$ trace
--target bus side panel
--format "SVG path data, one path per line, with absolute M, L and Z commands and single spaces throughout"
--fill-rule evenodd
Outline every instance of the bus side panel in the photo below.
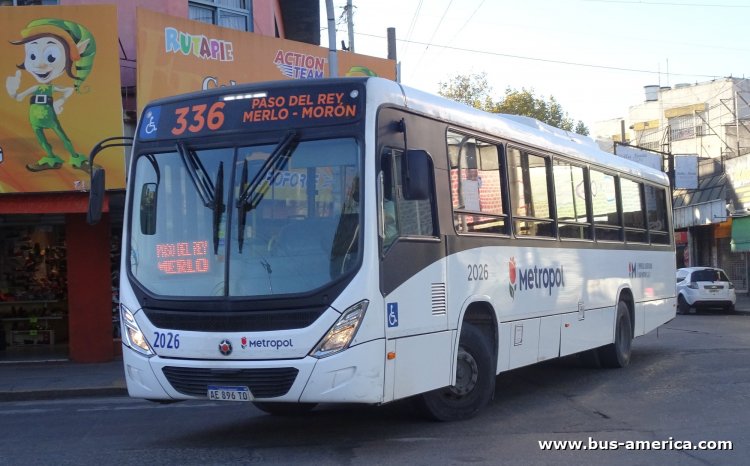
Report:
M 635 310 L 634 314 L 635 318 L 634 328 L 634 332 L 633 336 L 636 337 L 644 335 L 646 333 L 645 326 L 645 318 L 646 306 L 641 302 L 635 302 Z
M 560 356 L 564 356 L 605 345 L 614 342 L 614 336 L 615 306 L 585 311 L 585 318 L 581 320 L 578 313 L 570 313 L 562 316 L 560 351 Z
M 446 386 L 451 385 L 451 360 L 455 331 L 445 331 L 397 339 L 395 343 L 395 371 L 394 400 Z
M 507 341 L 505 352 L 507 356 L 502 367 L 498 367 L 499 371 L 516 368 L 559 357 L 560 351 L 560 343 L 561 315 L 554 315 L 536 319 L 528 319 L 501 324 L 501 335 L 508 336 L 505 340 L 501 339 L 501 345 Z
M 644 324 L 645 326 L 645 333 L 652 331 L 661 325 L 674 319 L 676 310 L 676 300 L 673 298 L 666 298 L 668 299 L 654 300 L 643 303 L 645 314 Z
M 540 319 L 528 319 L 507 323 L 511 326 L 510 339 L 510 354 L 509 367 L 511 369 L 536 363 L 538 360 L 539 343 Z
M 553 315 L 555 316 L 544 317 L 540 319 L 539 346 L 538 356 L 537 360 L 540 361 L 557 358 L 560 353 L 560 347 L 561 315 Z

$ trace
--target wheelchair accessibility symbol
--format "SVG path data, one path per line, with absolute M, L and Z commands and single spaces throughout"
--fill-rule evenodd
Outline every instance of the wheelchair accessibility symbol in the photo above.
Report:
M 147 110 L 143 117 L 143 121 L 140 128 L 140 139 L 152 139 L 158 136 L 158 129 L 157 122 L 159 121 L 161 106 L 157 106 Z
M 387 303 L 387 315 L 388 327 L 398 327 L 398 303 Z

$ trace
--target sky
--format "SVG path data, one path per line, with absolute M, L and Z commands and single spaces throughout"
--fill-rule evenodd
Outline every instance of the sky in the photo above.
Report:
M 458 74 L 486 73 L 495 100 L 500 100 L 508 88 L 533 90 L 538 97 L 554 97 L 574 121 L 582 120 L 590 129 L 595 122 L 627 116 L 628 108 L 645 100 L 644 85 L 673 86 L 677 84 L 706 82 L 723 77 L 750 77 L 750 0 L 353 0 L 354 52 L 387 58 L 387 28 L 395 27 L 402 84 L 433 93 L 438 93 L 440 82 L 446 82 Z M 326 2 L 321 0 L 321 45 L 328 46 Z M 337 43 L 349 42 L 345 15 L 337 25 Z M 342 15 L 347 0 L 333 0 L 336 19 Z

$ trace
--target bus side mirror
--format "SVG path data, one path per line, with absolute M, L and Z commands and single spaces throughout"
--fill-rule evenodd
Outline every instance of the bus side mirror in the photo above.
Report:
M 431 187 L 432 167 L 430 154 L 423 150 L 416 150 L 412 149 L 407 151 L 403 160 L 402 175 L 403 193 L 404 199 L 409 200 L 428 200 L 431 196 Z
M 91 184 L 90 188 L 88 209 L 87 216 L 87 223 L 90 225 L 95 225 L 101 220 L 103 202 L 105 194 L 105 173 L 104 169 L 96 168 L 92 168 Z
M 144 235 L 154 235 L 156 231 L 157 193 L 158 185 L 155 183 L 145 183 L 142 188 L 140 203 L 140 223 L 141 233 Z

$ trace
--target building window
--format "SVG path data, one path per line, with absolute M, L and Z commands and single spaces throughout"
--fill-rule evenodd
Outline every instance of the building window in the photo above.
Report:
M 0 0 L 0 6 L 17 6 L 52 5 L 58 5 L 60 1 L 56 0 Z
M 668 123 L 670 128 L 670 136 L 673 141 L 689 139 L 705 135 L 703 124 L 703 120 L 699 115 L 703 114 L 695 113 L 697 114 L 692 114 L 680 116 L 668 119 Z
M 636 145 L 642 148 L 654 150 L 661 150 L 661 132 L 659 128 L 647 128 L 636 132 Z
M 252 4 L 251 0 L 198 0 L 189 2 L 189 19 L 206 23 L 243 31 L 252 31 L 252 15 L 251 10 Z

